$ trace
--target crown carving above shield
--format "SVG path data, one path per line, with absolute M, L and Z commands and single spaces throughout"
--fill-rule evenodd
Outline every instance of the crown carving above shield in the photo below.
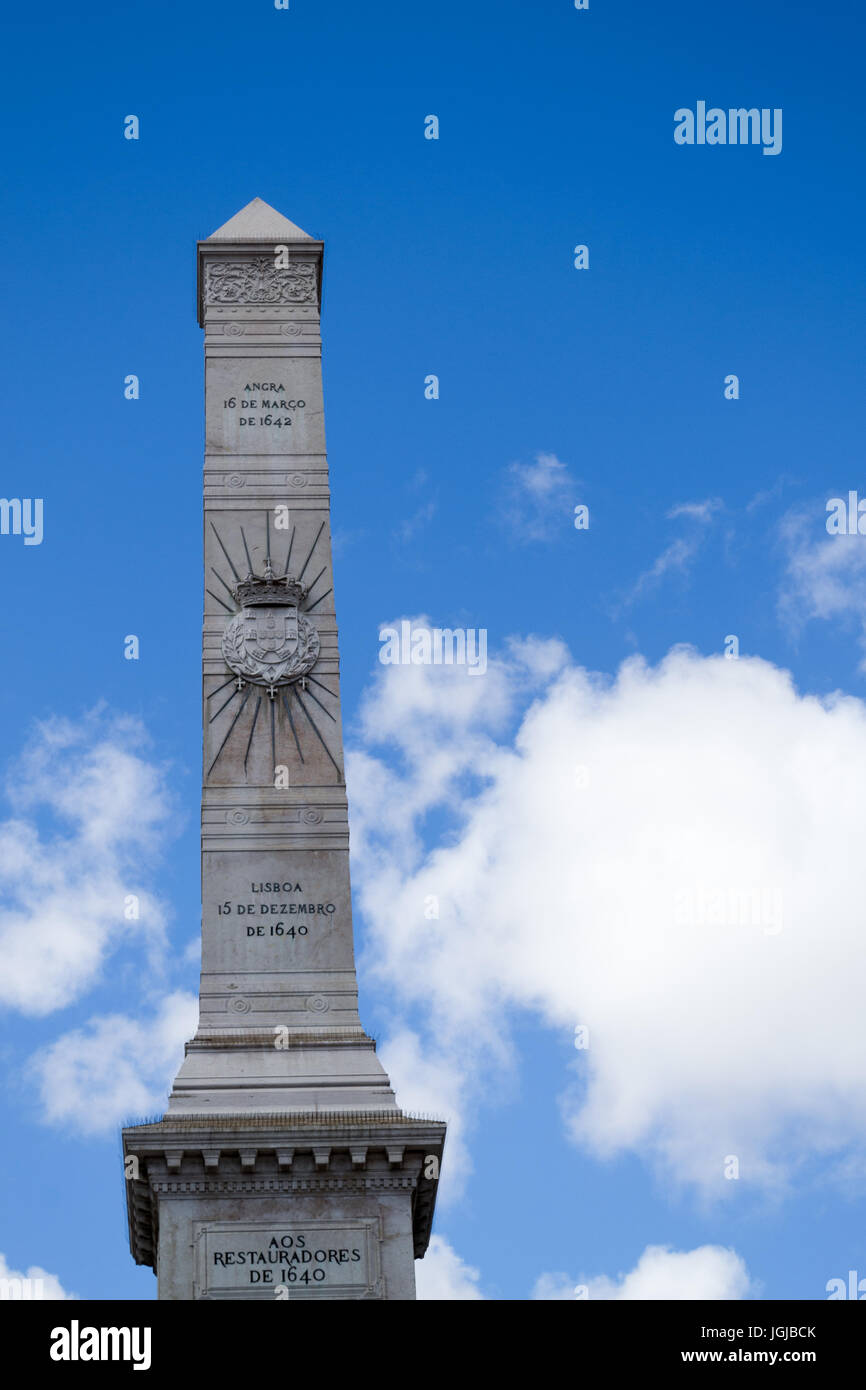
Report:
M 264 575 L 260 576 L 251 573 L 237 583 L 233 590 L 234 597 L 242 608 L 262 606 L 300 606 L 307 594 L 307 589 L 299 580 L 287 574 L 276 576 L 268 558 Z

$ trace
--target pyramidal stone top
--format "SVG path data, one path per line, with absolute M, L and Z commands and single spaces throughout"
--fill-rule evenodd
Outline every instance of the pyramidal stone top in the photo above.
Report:
M 312 237 L 260 198 L 256 197 L 207 238 L 207 242 L 222 241 L 253 242 L 257 241 L 268 242 L 314 241 Z

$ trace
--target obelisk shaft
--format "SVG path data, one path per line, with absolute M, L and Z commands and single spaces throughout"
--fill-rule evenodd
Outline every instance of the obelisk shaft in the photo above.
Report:
M 205 330 L 206 451 L 204 477 L 204 541 L 202 873 L 202 963 L 199 1018 L 161 1121 L 127 1127 L 123 1135 L 131 1247 L 137 1261 L 157 1268 L 161 1299 L 413 1299 L 414 1264 L 429 1240 L 445 1126 L 402 1114 L 358 1013 L 348 861 L 348 824 L 341 731 L 338 658 L 323 417 L 319 312 L 323 246 L 257 199 L 199 247 L 199 318 Z
M 170 1113 L 223 1106 L 266 1110 L 393 1106 L 393 1093 L 359 1022 L 354 959 L 339 686 L 339 661 L 330 536 L 330 495 L 325 444 L 319 319 L 322 245 L 298 230 L 290 242 L 239 241 L 232 223 L 200 245 L 200 318 L 205 331 L 206 451 L 204 477 L 204 541 L 202 877 L 202 964 L 199 1029 L 171 1098 Z M 296 604 L 258 601 L 283 583 L 293 587 Z

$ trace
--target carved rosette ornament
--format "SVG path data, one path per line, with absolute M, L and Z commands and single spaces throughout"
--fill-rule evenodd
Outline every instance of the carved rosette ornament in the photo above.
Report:
M 243 260 L 226 260 L 208 264 L 206 268 L 206 299 L 209 304 L 271 304 L 275 305 L 303 303 L 315 304 L 317 300 L 317 282 L 315 265 L 305 262 L 295 262 L 284 268 L 275 267 L 273 257 L 262 256 Z
M 222 637 L 222 653 L 229 668 L 237 677 L 239 690 L 246 683 L 266 688 L 272 700 L 278 689 L 299 681 L 305 689 L 305 679 L 318 661 L 320 646 L 318 631 L 299 611 L 299 605 L 306 596 L 306 589 L 299 581 L 288 575 L 276 576 L 268 559 L 263 577 L 251 574 L 237 584 L 233 593 L 242 610 L 228 621 Z

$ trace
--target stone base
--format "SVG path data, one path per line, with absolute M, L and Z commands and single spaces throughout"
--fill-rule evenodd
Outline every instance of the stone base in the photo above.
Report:
M 124 1129 L 123 1140 L 132 1253 L 137 1263 L 153 1265 L 158 1275 L 158 1298 L 175 1300 L 222 1299 L 415 1299 L 414 1260 L 423 1256 L 428 1244 L 445 1131 L 444 1123 L 414 1119 L 397 1112 L 340 1114 L 220 1115 L 165 1120 Z

